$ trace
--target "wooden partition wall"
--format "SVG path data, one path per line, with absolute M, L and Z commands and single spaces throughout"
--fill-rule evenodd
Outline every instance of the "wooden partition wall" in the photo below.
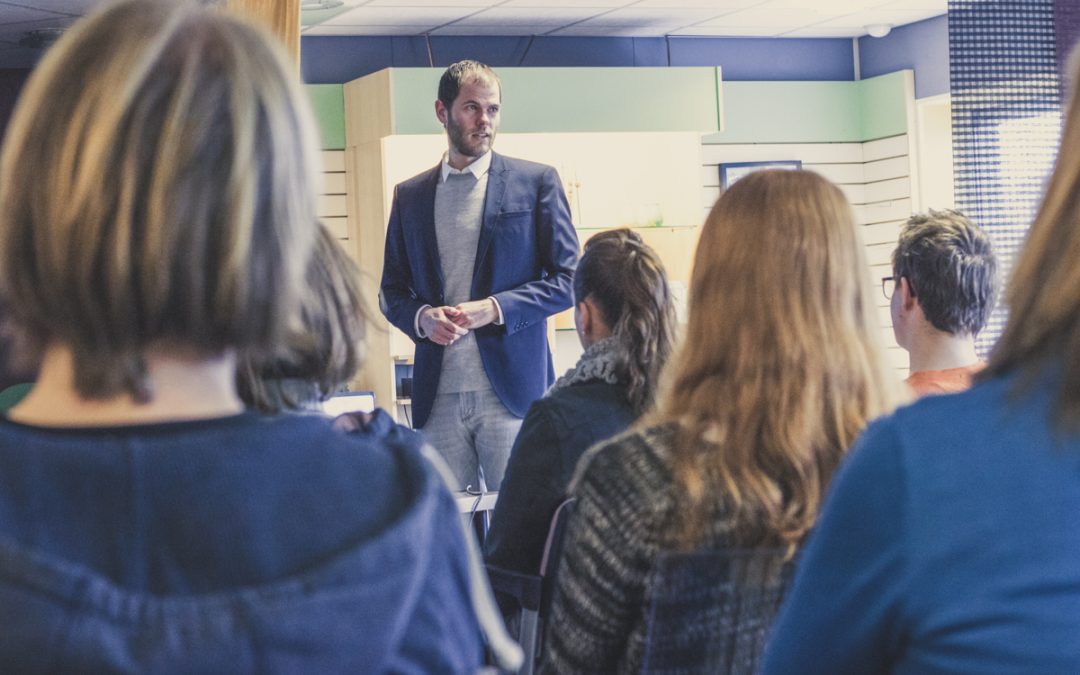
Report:
M 299 64 L 300 20 L 300 0 L 227 0 L 226 5 L 231 9 L 245 15 L 261 21 L 280 39 L 295 62 Z

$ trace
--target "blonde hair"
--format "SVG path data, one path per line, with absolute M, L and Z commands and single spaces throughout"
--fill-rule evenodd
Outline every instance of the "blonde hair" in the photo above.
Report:
M 60 343 L 73 350 L 76 388 L 84 398 L 107 398 L 127 391 L 139 400 L 148 400 L 144 360 L 147 349 L 156 345 L 201 354 L 275 347 L 293 318 L 314 229 L 318 173 L 313 120 L 291 65 L 263 31 L 195 1 L 123 0 L 109 5 L 83 20 L 50 50 L 29 81 L 11 121 L 0 161 L 0 289 L 25 337 L 39 344 Z
M 1080 164 L 1080 159 L 1070 150 L 1080 145 L 1080 92 L 1075 85 L 1080 79 L 1080 49 L 1076 49 L 1069 60 L 1071 98 L 1066 112 L 1060 148 L 1044 197 L 1011 275 L 1005 298 L 1009 311 L 1007 323 L 991 354 L 987 368 L 978 377 L 984 379 L 1016 372 L 1021 374 L 1021 386 L 1029 384 L 1053 363 L 1060 382 L 1055 405 L 1055 423 L 1067 429 L 1080 429 L 1080 264 Z
M 870 419 L 889 410 L 895 402 L 897 379 L 885 364 L 863 249 L 849 205 L 838 188 L 814 172 L 777 170 L 751 173 L 726 191 L 711 210 L 698 243 L 689 292 L 689 318 L 684 341 L 661 395 L 658 420 L 676 423 L 676 440 L 672 458 L 676 478 L 687 501 L 681 539 L 691 546 L 705 529 L 706 505 L 722 499 L 738 546 L 796 545 L 813 525 L 832 474 L 844 453 Z
M 365 312 L 361 293 L 359 269 L 326 227 L 319 224 L 315 248 L 310 260 L 305 280 L 306 291 L 301 303 L 300 324 L 292 330 L 284 346 L 270 355 L 251 354 L 238 363 L 237 388 L 241 399 L 250 407 L 267 414 L 306 409 L 332 396 L 355 375 L 362 362 L 364 352 Z

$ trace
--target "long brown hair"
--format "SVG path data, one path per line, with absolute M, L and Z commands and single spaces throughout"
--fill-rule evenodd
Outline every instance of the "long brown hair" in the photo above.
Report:
M 735 543 L 745 547 L 798 543 L 813 524 L 832 474 L 844 453 L 870 419 L 892 408 L 899 378 L 885 365 L 863 250 L 850 207 L 838 187 L 810 171 L 776 171 L 753 172 L 726 191 L 710 211 L 697 248 L 689 294 L 689 318 L 685 338 L 661 395 L 658 419 L 675 423 L 674 472 L 687 502 L 682 537 L 689 546 L 702 535 L 709 512 L 703 505 L 723 501 Z
M 657 253 L 632 230 L 621 228 L 596 234 L 586 242 L 583 255 L 575 272 L 574 285 L 575 302 L 580 303 L 589 297 L 596 303 L 605 322 L 611 329 L 617 352 L 616 375 L 627 390 L 627 398 L 638 415 L 653 405 L 660 373 L 672 350 L 676 324 L 675 308 L 664 267 Z
M 1029 383 L 1053 362 L 1060 381 L 1055 413 L 1056 423 L 1068 429 L 1080 429 L 1080 263 L 1080 158 L 1072 150 L 1080 144 L 1080 67 L 1080 51 L 1074 51 L 1069 62 L 1073 85 L 1058 156 L 1043 199 L 1011 276 L 1005 298 L 1009 311 L 1007 323 L 991 354 L 987 368 L 979 376 L 984 379 L 1016 372 L 1022 374 L 1021 385 Z

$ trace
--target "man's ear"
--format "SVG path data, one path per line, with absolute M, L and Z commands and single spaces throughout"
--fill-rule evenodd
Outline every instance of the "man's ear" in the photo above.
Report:
M 910 311 L 918 302 L 917 298 L 907 277 L 901 277 L 898 281 L 897 291 L 901 293 L 901 305 L 905 310 Z
M 445 106 L 441 100 L 436 99 L 435 104 L 435 110 L 437 118 L 441 124 L 445 127 L 447 123 L 447 110 Z

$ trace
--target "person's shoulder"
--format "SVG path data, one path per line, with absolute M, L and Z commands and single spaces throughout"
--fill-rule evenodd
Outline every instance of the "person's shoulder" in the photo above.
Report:
M 502 162 L 505 168 L 524 174 L 534 176 L 542 176 L 549 172 L 555 173 L 554 167 L 539 162 L 497 154 L 493 158 L 494 163 Z
M 589 380 L 591 381 L 578 382 L 556 389 L 537 401 L 549 410 L 557 410 L 571 415 L 590 414 L 597 409 L 614 408 L 629 408 L 625 388 L 619 385 L 601 380 Z
M 432 179 L 434 175 L 439 171 L 440 166 L 437 163 L 436 165 L 417 174 L 397 184 L 397 191 L 407 190 L 411 190 L 419 188 Z
M 648 493 L 661 489 L 672 480 L 669 458 L 670 444 L 673 440 L 674 431 L 666 425 L 651 427 L 633 428 L 616 435 L 609 439 L 591 447 L 581 458 L 573 484 L 574 487 L 588 482 L 621 486 L 627 492 Z

